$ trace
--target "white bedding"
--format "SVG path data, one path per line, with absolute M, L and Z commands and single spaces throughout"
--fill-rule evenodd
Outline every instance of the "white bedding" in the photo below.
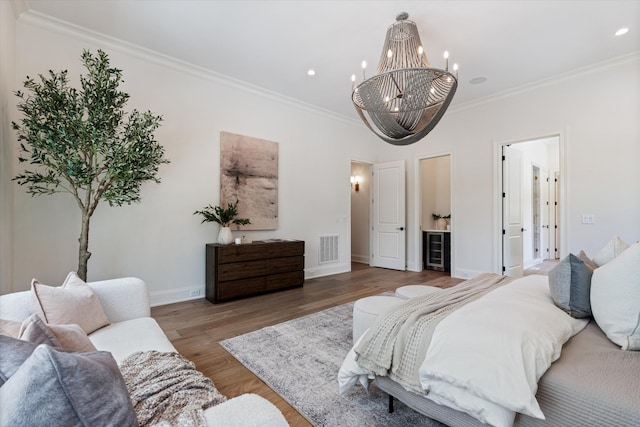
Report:
M 459 309 L 440 322 L 435 331 L 420 371 L 420 380 L 423 388 L 455 404 L 456 408 L 492 425 L 504 426 L 507 414 L 498 407 L 543 419 L 543 414 L 535 397 L 538 380 L 560 355 L 563 344 L 587 325 L 587 319 L 574 319 L 555 306 L 550 296 L 547 278 L 543 276 L 526 276 L 491 292 L 482 298 Z M 498 408 L 487 408 L 482 401 L 493 402 Z
M 516 411 L 538 418 L 544 418 L 535 398 L 538 380 L 554 360 L 559 357 L 563 343 L 584 328 L 588 322 L 580 319 L 573 319 L 553 304 L 549 292 L 547 276 L 526 276 L 491 292 L 483 297 L 460 308 L 441 321 L 435 330 L 424 361 L 420 368 L 420 382 L 425 391 L 425 396 L 437 403 L 467 413 L 485 423 L 500 427 L 512 425 Z M 372 377 L 371 373 L 359 366 L 355 359 L 355 354 L 352 349 L 345 359 L 338 375 L 339 388 L 341 395 L 359 382 L 366 387 L 368 378 Z

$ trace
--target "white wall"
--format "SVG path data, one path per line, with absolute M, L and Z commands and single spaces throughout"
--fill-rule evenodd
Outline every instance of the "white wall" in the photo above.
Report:
M 142 187 L 142 203 L 115 208 L 102 204 L 91 218 L 89 280 L 131 275 L 139 276 L 149 283 L 155 304 L 189 298 L 191 290 L 200 289 L 204 295 L 205 271 L 205 243 L 216 241 L 218 227 L 213 224 L 203 224 L 192 213 L 208 204 L 219 202 L 219 133 L 226 131 L 279 142 L 279 227 L 275 231 L 241 232 L 254 240 L 273 237 L 303 239 L 306 243 L 305 276 L 310 277 L 350 270 L 349 231 L 350 202 L 349 188 L 350 158 L 373 159 L 369 144 L 374 137 L 361 123 L 339 118 L 274 95 L 203 72 L 101 40 L 67 32 L 56 26 L 48 27 L 22 19 L 17 22 L 16 72 L 15 87 L 25 75 L 66 68 L 74 79 L 83 71 L 80 61 L 81 50 L 103 48 L 110 55 L 111 63 L 124 71 L 123 90 L 131 95 L 128 107 L 150 110 L 165 117 L 156 135 L 171 163 L 160 168 L 161 184 L 149 183 Z M 27 289 L 32 276 L 51 284 L 59 284 L 68 272 L 77 268 L 77 239 L 80 228 L 79 210 L 69 195 L 29 197 L 21 186 L 14 185 L 15 209 L 14 280 L 18 288 Z M 339 263 L 318 265 L 319 235 L 336 234 L 340 235 Z M 14 173 L 20 169 L 15 162 Z
M 416 175 L 417 159 L 448 152 L 452 152 L 452 229 L 454 265 L 453 276 L 463 277 L 486 271 L 499 271 L 499 226 L 497 146 L 501 143 L 526 140 L 558 134 L 561 138 L 561 159 L 565 194 L 561 195 L 565 244 L 561 246 L 561 256 L 583 249 L 592 256 L 614 236 L 618 235 L 628 243 L 640 238 L 640 171 L 638 164 L 640 150 L 640 54 L 635 55 L 575 73 L 571 75 L 476 105 L 447 112 L 437 127 L 423 140 L 407 147 L 382 146 L 379 157 L 389 160 L 406 159 L 408 178 L 408 263 L 411 268 L 419 269 L 418 242 L 414 236 L 419 223 L 416 206 Z M 581 224 L 582 213 L 596 214 L 597 223 L 592 225 Z

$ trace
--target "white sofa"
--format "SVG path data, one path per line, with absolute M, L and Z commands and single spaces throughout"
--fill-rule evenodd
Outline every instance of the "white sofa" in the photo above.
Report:
M 129 355 L 135 352 L 154 350 L 164 352 L 177 352 L 158 324 L 150 315 L 149 293 L 145 282 L 137 278 L 121 278 L 105 281 L 91 282 L 87 283 L 96 293 L 111 324 L 90 334 L 89 338 L 97 350 L 107 351 L 111 352 L 118 365 Z M 257 426 L 279 427 L 288 425 L 283 415 L 272 403 L 255 394 L 244 394 L 206 410 L 204 414 L 208 426 L 236 426 L 240 427 Z M 22 322 L 32 315 L 29 290 L 0 296 L 0 319 Z

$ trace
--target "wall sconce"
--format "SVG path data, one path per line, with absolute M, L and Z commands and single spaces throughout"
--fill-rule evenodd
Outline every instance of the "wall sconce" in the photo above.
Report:
M 361 177 L 359 176 L 351 176 L 350 182 L 351 180 L 351 185 L 355 187 L 355 191 L 358 192 L 359 190 L 359 186 L 361 181 Z

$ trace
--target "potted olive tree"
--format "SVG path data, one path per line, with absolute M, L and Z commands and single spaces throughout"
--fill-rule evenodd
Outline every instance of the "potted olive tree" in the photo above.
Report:
M 210 205 L 204 208 L 203 210 L 195 211 L 193 215 L 198 214 L 203 217 L 202 223 L 209 222 L 215 222 L 221 226 L 218 236 L 218 243 L 225 244 L 230 244 L 233 240 L 230 224 L 243 225 L 251 224 L 250 219 L 241 218 L 237 218 L 238 214 L 237 206 L 238 202 L 237 200 L 234 204 L 228 203 L 227 208 L 223 208 L 220 206 L 214 206 Z
M 165 150 L 156 140 L 154 134 L 162 119 L 150 111 L 124 110 L 130 95 L 118 89 L 123 80 L 122 71 L 110 65 L 108 55 L 99 49 L 95 56 L 85 49 L 81 58 L 87 73 L 80 76 L 80 88 L 70 86 L 67 70 L 39 75 L 39 81 L 28 77 L 24 84 L 25 92 L 15 91 L 20 100 L 17 107 L 24 117 L 12 124 L 18 138 L 21 164 L 27 168 L 13 179 L 27 188 L 27 193 L 34 195 L 50 195 L 60 193 L 70 193 L 81 211 L 81 226 L 79 246 L 78 276 L 85 281 L 87 277 L 87 264 L 90 257 L 89 246 L 90 219 L 101 200 L 115 206 L 139 202 L 141 187 L 147 181 L 160 182 L 158 175 L 160 164 L 170 163 L 164 156 Z

